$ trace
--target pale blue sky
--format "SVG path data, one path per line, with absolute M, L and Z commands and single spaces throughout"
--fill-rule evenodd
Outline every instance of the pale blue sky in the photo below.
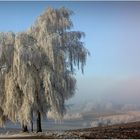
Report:
M 111 98 L 110 100 L 116 97 L 119 101 L 119 97 L 123 94 L 127 87 L 128 81 L 132 81 L 133 78 L 133 90 L 128 95 L 132 95 L 131 99 L 135 100 L 139 100 L 140 94 L 134 95 L 136 88 L 139 92 L 140 90 L 139 86 L 137 86 L 140 75 L 140 11 L 140 2 L 76 2 L 73 1 L 69 2 L 45 2 L 0 2 L 0 31 L 6 32 L 7 31 L 12 31 L 17 32 L 26 30 L 34 21 L 39 14 L 45 9 L 49 6 L 57 8 L 64 6 L 74 11 L 75 14 L 71 17 L 74 25 L 74 30 L 79 30 L 85 32 L 86 36 L 84 40 L 86 46 L 89 50 L 91 52 L 91 56 L 88 58 L 87 65 L 85 69 L 85 74 L 83 75 L 78 72 L 77 75 L 78 82 L 77 84 L 78 88 L 77 95 L 72 100 L 76 100 L 79 98 L 84 98 L 86 100 L 91 99 L 91 97 L 95 99 L 97 98 L 101 99 L 110 96 Z M 122 82 L 126 85 L 124 90 L 121 86 L 117 87 Z M 126 95 L 124 95 L 125 100 Z

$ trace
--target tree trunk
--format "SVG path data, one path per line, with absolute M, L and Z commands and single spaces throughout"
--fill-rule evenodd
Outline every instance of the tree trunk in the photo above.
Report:
M 31 132 L 33 132 L 33 121 L 31 121 Z
M 42 132 L 41 123 L 41 115 L 39 111 L 37 113 L 37 132 Z
M 22 132 L 28 132 L 28 130 L 27 125 L 24 125 L 23 123 L 22 128 Z
M 31 110 L 31 118 L 32 116 L 31 125 L 31 132 L 33 132 L 33 110 Z

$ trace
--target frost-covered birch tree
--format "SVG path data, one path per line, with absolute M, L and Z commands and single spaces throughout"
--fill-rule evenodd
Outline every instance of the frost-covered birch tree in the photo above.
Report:
M 45 117 L 47 115 L 48 111 L 52 113 L 52 117 L 55 119 L 62 119 L 63 115 L 65 112 L 65 101 L 74 95 L 76 87 L 75 71 L 75 67 L 81 68 L 82 72 L 83 72 L 86 61 L 87 55 L 89 54 L 88 50 L 84 47 L 84 43 L 80 40 L 84 35 L 84 33 L 79 31 L 71 31 L 73 25 L 70 17 L 73 12 L 63 7 L 58 9 L 49 8 L 40 15 L 35 22 L 27 31 L 15 34 L 11 33 L 0 33 L 0 47 L 1 51 L 0 58 L 0 66 L 1 68 L 0 79 L 2 82 L 0 84 L 0 124 L 3 124 L 6 119 L 9 119 L 14 122 L 19 122 L 25 126 L 30 125 L 34 118 L 38 119 L 37 120 L 37 130 L 38 132 L 42 131 L 41 126 L 41 116 Z

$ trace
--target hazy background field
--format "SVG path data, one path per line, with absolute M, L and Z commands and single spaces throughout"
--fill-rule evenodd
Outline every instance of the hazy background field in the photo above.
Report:
M 76 105 L 69 105 L 69 107 L 68 111 L 61 122 L 55 121 L 51 119 L 51 115 L 48 115 L 48 119 L 44 119 L 42 122 L 42 125 L 43 131 L 60 131 L 60 132 L 64 130 L 75 129 L 83 128 L 100 126 L 104 126 L 108 125 L 126 123 L 131 122 L 140 121 L 140 109 L 139 111 L 140 106 L 136 106 L 129 104 L 124 104 L 126 105 L 120 104 L 107 103 L 103 102 L 105 103 L 88 103 Z M 18 132 L 20 132 L 21 126 L 18 124 L 14 124 L 10 122 L 7 122 L 5 128 L 0 128 L 0 133 L 8 133 L 6 134 L 13 132 L 13 133 Z M 34 122 L 34 131 L 36 128 L 36 122 Z

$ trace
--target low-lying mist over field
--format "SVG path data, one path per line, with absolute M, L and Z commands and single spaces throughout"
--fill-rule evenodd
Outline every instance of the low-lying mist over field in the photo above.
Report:
M 89 127 L 106 126 L 116 124 L 128 123 L 131 122 L 140 121 L 140 106 L 135 104 L 122 104 L 110 102 L 101 101 L 103 102 L 89 102 L 81 104 L 73 104 L 69 105 L 69 108 L 63 119 L 61 123 L 60 122 L 56 122 L 56 124 L 66 125 L 67 123 L 66 129 L 82 128 Z M 48 118 L 51 118 L 51 116 L 49 113 Z
M 67 112 L 64 116 L 63 120 L 61 121 L 55 121 L 53 120 L 50 112 L 48 113 L 48 117 L 47 119 L 43 119 L 42 123 L 42 127 L 45 132 L 47 130 L 52 131 L 62 131 L 72 129 L 76 129 L 94 127 L 103 126 L 107 126 L 115 124 L 122 124 L 131 122 L 140 121 L 140 106 L 135 104 L 121 104 L 110 102 L 101 101 L 91 102 L 90 101 L 88 102 L 76 104 L 68 104 L 68 108 Z M 10 122 L 8 122 L 5 127 L 4 129 L 0 129 L 0 132 L 3 133 L 17 132 L 20 131 L 21 126 L 17 123 L 18 124 L 14 124 Z M 34 129 L 36 129 L 36 121 L 34 121 Z

